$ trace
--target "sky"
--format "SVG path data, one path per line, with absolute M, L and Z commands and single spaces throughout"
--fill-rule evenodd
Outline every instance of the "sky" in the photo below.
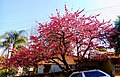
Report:
M 15 31 L 24 30 L 28 30 L 33 28 L 38 24 L 34 21 L 43 22 L 41 23 L 49 21 L 49 16 L 52 14 L 56 14 L 56 9 L 58 9 L 62 15 L 63 13 L 64 15 L 64 7 L 65 3 L 68 9 L 68 10 L 72 10 L 70 9 L 73 8 L 73 12 L 79 9 L 80 10 L 85 9 L 84 13 L 88 15 L 100 14 L 99 19 L 102 20 L 102 19 L 115 21 L 116 18 L 119 14 L 120 16 L 120 0 L 0 0 L 0 35 L 5 34 L 3 33 L 8 32 L 12 30 L 17 30 Z

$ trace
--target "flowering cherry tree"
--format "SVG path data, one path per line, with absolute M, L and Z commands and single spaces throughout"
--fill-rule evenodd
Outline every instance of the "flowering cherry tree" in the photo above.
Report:
M 84 10 L 81 11 L 77 10 L 76 12 L 72 13 L 69 12 L 65 5 L 65 13 L 62 17 L 60 14 L 57 9 L 57 14 L 56 16 L 52 15 L 50 18 L 50 22 L 48 23 L 42 23 L 36 22 L 39 24 L 39 28 L 38 29 L 39 35 L 37 36 L 31 36 L 31 46 L 30 44 L 29 48 L 25 48 L 22 50 L 17 51 L 18 53 L 9 59 L 9 63 L 16 65 L 29 65 L 34 64 L 42 60 L 46 61 L 44 62 L 54 63 L 58 65 L 62 70 L 63 71 L 68 73 L 68 72 L 72 71 L 72 69 L 69 64 L 70 63 L 66 60 L 66 56 L 68 56 L 78 58 L 74 61 L 76 62 L 76 66 L 80 64 L 84 59 L 103 60 L 107 59 L 106 55 L 100 55 L 99 58 L 91 57 L 90 59 L 90 56 L 91 52 L 95 52 L 97 50 L 102 47 L 104 48 L 108 48 L 110 47 L 108 43 L 109 41 L 107 40 L 111 38 L 109 37 L 114 34 L 114 33 L 111 22 L 109 20 L 108 22 L 102 21 L 102 22 L 97 19 L 98 15 L 91 16 L 87 16 L 82 13 Z M 60 62 L 66 67 L 64 67 L 58 62 Z

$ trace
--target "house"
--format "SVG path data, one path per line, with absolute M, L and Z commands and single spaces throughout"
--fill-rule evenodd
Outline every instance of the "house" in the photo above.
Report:
M 112 74 L 113 66 L 110 61 L 109 59 L 97 61 L 98 60 L 92 60 L 88 59 L 90 60 L 86 59 L 81 65 L 82 68 L 83 66 L 83 70 L 84 70 L 99 69 L 106 72 L 110 74 Z M 38 73 L 43 73 L 50 72 L 48 73 L 54 72 L 58 72 L 63 71 L 54 63 L 49 63 L 44 61 L 40 61 L 38 64 Z M 76 68 L 75 63 L 76 65 L 75 61 L 75 57 L 69 56 L 65 56 L 66 58 L 67 63 L 71 66 L 69 67 L 72 67 L 74 70 Z M 59 62 L 59 64 L 63 65 L 63 63 L 59 60 L 58 59 L 55 61 Z M 58 56 L 60 57 L 59 54 Z
M 46 61 L 40 61 L 38 64 L 38 73 L 52 72 L 58 72 L 62 71 L 59 67 L 59 66 L 54 63 L 44 62 Z M 71 56 L 65 56 L 66 58 L 67 63 L 70 65 L 71 65 L 71 67 L 75 68 L 74 64 L 75 65 L 76 64 L 73 57 Z M 63 64 L 60 60 L 56 59 L 56 60 L 59 64 L 63 65 Z M 60 58 L 61 58 L 59 54 L 58 56 Z

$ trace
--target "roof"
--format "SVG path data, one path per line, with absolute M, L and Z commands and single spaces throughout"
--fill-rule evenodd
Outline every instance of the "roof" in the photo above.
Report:
M 71 56 L 65 56 L 65 58 L 67 62 L 69 65 L 73 65 L 76 64 L 73 57 Z M 37 63 L 40 65 L 45 64 L 56 64 L 51 62 L 46 62 L 43 60 Z M 60 60 L 56 59 L 54 60 L 56 61 L 60 64 L 62 65 L 63 64 Z M 59 57 L 61 60 L 61 56 L 59 55 L 56 56 Z

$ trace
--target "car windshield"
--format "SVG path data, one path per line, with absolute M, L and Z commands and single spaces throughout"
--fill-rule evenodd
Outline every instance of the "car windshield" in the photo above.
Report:
M 82 74 L 83 73 L 76 73 L 78 74 L 74 74 L 70 77 L 83 77 Z
M 89 72 L 85 72 L 84 71 L 85 77 L 95 77 L 106 76 L 104 73 L 97 71 L 93 71 Z

